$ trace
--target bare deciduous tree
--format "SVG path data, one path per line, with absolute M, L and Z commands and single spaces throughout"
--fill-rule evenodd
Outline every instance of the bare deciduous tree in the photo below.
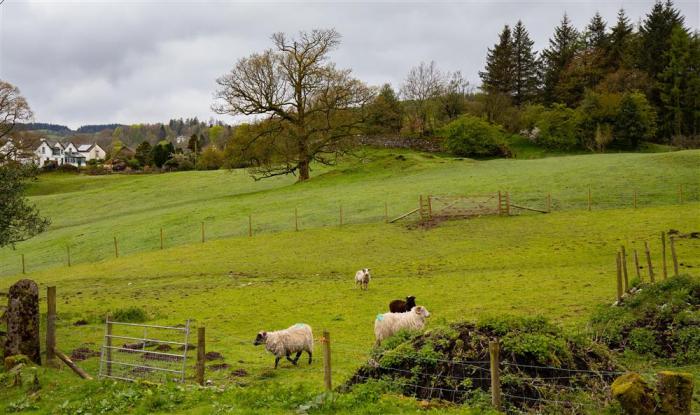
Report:
M 256 160 L 255 177 L 260 178 L 292 173 L 298 173 L 298 181 L 304 181 L 310 178 L 310 164 L 314 161 L 325 164 L 333 164 L 339 154 L 346 151 L 349 139 L 358 132 L 364 117 L 364 108 L 374 96 L 374 90 L 351 76 L 350 70 L 339 70 L 329 60 L 328 53 L 340 44 L 340 35 L 334 30 L 315 30 L 299 33 L 297 38 L 288 38 L 283 32 L 272 35 L 274 48 L 240 59 L 231 71 L 216 81 L 219 86 L 215 96 L 219 101 L 212 107 L 217 113 L 263 117 L 251 131 L 246 148 L 264 148 L 265 156 Z
M 411 68 L 408 75 L 401 88 L 401 93 L 404 99 L 408 101 L 410 111 L 409 112 L 415 127 L 420 135 L 423 135 L 427 128 L 430 102 L 441 94 L 443 86 L 443 76 L 433 60 L 428 64 L 422 62 L 416 67 Z
M 31 120 L 33 114 L 25 98 L 21 96 L 18 88 L 7 82 L 0 80 L 0 138 L 10 133 L 18 122 Z

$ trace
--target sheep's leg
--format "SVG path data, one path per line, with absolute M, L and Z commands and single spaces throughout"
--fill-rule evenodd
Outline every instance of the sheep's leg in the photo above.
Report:
M 297 365 L 297 361 L 290 358 L 290 354 L 288 352 L 286 355 L 286 359 L 292 363 L 293 365 Z
M 302 353 L 300 350 L 299 352 L 297 352 L 295 357 L 294 360 L 294 361 L 296 365 L 296 361 L 297 363 Z
M 278 365 L 279 362 L 281 358 L 280 357 L 276 357 L 275 361 L 275 365 L 274 368 L 277 369 Z
M 307 351 L 308 355 L 309 355 L 308 364 L 311 364 L 312 362 L 312 353 L 311 351 Z

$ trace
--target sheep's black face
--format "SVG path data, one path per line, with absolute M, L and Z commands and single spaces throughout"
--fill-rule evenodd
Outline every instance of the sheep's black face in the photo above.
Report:
M 406 296 L 407 302 L 407 303 L 411 303 L 415 304 L 415 296 L 408 296 L 407 298 Z
M 256 337 L 254 344 L 255 345 L 265 344 L 266 342 L 267 333 L 265 332 L 259 332 Z

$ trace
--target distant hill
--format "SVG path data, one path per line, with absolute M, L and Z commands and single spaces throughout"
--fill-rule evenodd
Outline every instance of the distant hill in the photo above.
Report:
M 85 125 L 80 127 L 75 131 L 78 133 L 96 133 L 105 130 L 113 130 L 121 126 L 125 126 L 121 124 L 99 124 L 97 125 Z
M 38 130 L 47 131 L 57 134 L 62 135 L 66 135 L 74 132 L 67 126 L 48 123 L 27 123 L 25 124 L 18 124 L 17 127 L 19 130 L 32 131 Z

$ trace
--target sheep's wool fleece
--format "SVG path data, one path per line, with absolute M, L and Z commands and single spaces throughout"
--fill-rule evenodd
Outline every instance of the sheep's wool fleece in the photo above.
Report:
M 308 351 L 313 353 L 313 334 L 310 326 L 302 323 L 298 323 L 288 328 L 283 330 L 268 332 L 265 347 L 268 351 L 279 357 L 298 352 Z
M 377 340 L 381 341 L 391 336 L 402 329 L 415 330 L 421 330 L 425 325 L 425 316 L 418 314 L 415 307 L 410 312 L 402 313 L 389 313 L 379 314 L 375 320 L 375 336 Z

